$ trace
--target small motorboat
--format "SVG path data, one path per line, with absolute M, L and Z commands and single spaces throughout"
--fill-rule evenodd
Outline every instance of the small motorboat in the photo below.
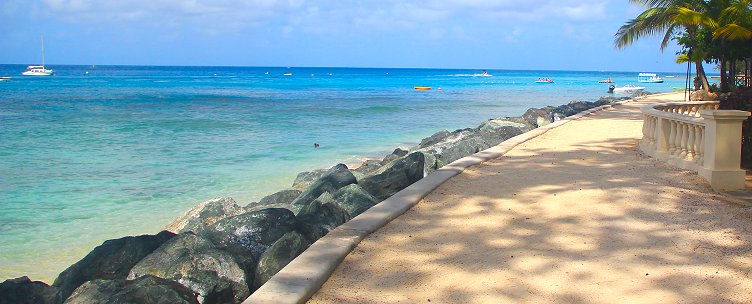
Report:
M 431 90 L 433 88 L 426 86 L 414 86 L 414 90 L 425 91 Z
M 552 78 L 539 78 L 534 82 L 539 83 L 554 83 L 554 82 Z
M 599 81 L 599 83 L 614 83 L 614 82 L 611 78 L 610 76 L 609 78 L 602 80 Z
M 292 76 L 293 74 L 288 72 L 288 73 L 283 74 L 283 76 Z
M 646 88 L 644 87 L 640 87 L 632 85 L 626 85 L 622 87 L 615 87 L 613 91 L 615 93 L 622 93 L 627 94 L 636 93 L 644 90 Z
M 0 81 L 8 81 L 12 79 L 10 76 L 0 76 Z
M 494 76 L 488 73 L 488 72 L 484 70 L 485 71 L 483 71 L 478 75 L 484 77 L 489 77 Z

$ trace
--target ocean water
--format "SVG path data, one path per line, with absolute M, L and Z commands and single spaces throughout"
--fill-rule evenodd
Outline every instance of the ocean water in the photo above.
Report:
M 0 65 L 0 75 L 14 76 L 11 81 L 0 82 L 0 280 L 28 274 L 32 279 L 52 282 L 58 273 L 107 239 L 155 232 L 200 201 L 227 195 L 244 204 L 290 186 L 298 172 L 328 167 L 337 163 L 356 163 L 367 157 L 380 157 L 399 146 L 409 147 L 437 131 L 473 127 L 490 118 L 521 115 L 527 108 L 563 104 L 573 100 L 593 101 L 606 94 L 607 85 L 597 81 L 611 76 L 619 85 L 636 84 L 637 72 L 504 71 L 489 70 L 493 77 L 481 77 L 478 70 L 355 68 L 70 66 L 54 66 L 56 77 L 21 77 L 22 65 Z M 667 92 L 684 85 L 683 75 L 670 75 L 663 84 L 643 84 L 649 92 Z M 554 84 L 535 84 L 538 77 L 554 78 Z M 432 91 L 415 91 L 412 86 L 432 86 Z

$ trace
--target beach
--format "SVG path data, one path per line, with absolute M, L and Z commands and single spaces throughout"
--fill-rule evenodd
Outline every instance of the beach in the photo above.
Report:
M 51 283 L 58 273 L 107 239 L 157 232 L 173 219 L 200 202 L 220 196 L 231 196 L 243 205 L 290 186 L 299 172 L 330 167 L 337 163 L 357 163 L 364 158 L 384 156 L 398 146 L 411 147 L 421 139 L 443 129 L 452 130 L 475 126 L 489 118 L 522 115 L 528 108 L 565 104 L 573 100 L 596 100 L 606 93 L 599 80 L 608 76 L 625 83 L 636 77 L 634 72 L 490 71 L 494 77 L 478 77 L 476 70 L 293 68 L 293 77 L 281 76 L 288 68 L 144 67 L 71 66 L 58 68 L 58 76 L 47 79 L 14 79 L 0 86 L 3 128 L 1 132 L 0 167 L 7 173 L 0 177 L 2 207 L 0 233 L 0 278 L 26 276 Z M 654 91 L 669 91 L 682 84 L 680 79 L 650 88 Z M 552 84 L 534 84 L 543 73 L 557 80 Z M 414 92 L 414 85 L 433 85 L 433 91 Z M 3 65 L 0 70 L 13 71 L 18 67 Z

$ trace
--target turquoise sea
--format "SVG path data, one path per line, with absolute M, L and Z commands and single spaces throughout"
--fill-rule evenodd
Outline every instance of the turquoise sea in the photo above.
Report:
M 51 283 L 57 274 L 106 239 L 155 232 L 197 203 L 219 196 L 232 196 L 242 205 L 290 186 L 298 172 L 328 167 L 337 163 L 356 163 L 366 157 L 379 157 L 399 146 L 411 146 L 437 131 L 476 126 L 488 118 L 519 115 L 528 108 L 563 104 L 573 100 L 592 101 L 606 95 L 607 85 L 597 81 L 611 76 L 619 85 L 636 84 L 637 72 L 591 72 L 487 70 L 493 77 L 480 77 L 481 70 L 354 68 L 88 66 L 49 66 L 57 71 L 54 77 L 23 77 L 24 65 L 0 65 L 0 75 L 12 76 L 13 80 L 0 82 L 0 280 L 25 275 Z M 684 85 L 683 74 L 662 74 L 671 77 L 661 84 L 645 84 L 647 92 L 667 92 Z M 538 77 L 552 77 L 554 84 L 535 84 Z M 415 91 L 412 86 L 432 86 L 432 91 Z

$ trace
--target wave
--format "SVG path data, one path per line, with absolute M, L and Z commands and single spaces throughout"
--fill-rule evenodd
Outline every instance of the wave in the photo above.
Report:
M 493 75 L 488 74 L 476 73 L 474 74 L 455 74 L 445 75 L 443 76 L 452 77 L 492 77 Z

